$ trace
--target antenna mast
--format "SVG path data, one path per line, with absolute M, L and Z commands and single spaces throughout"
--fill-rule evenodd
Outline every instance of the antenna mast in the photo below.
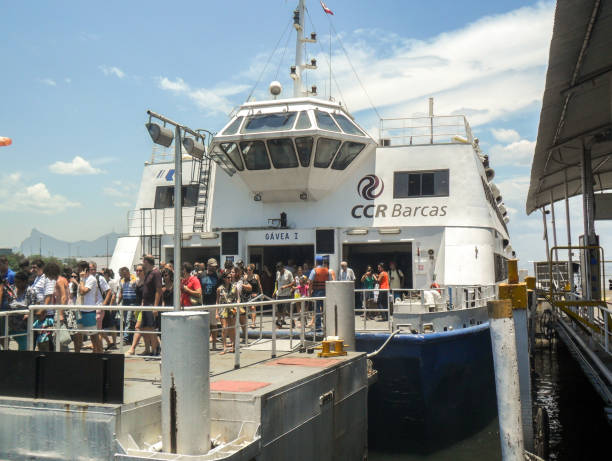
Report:
M 304 67 L 303 54 L 304 32 L 304 21 L 305 11 L 304 0 L 300 0 L 297 8 L 294 12 L 294 27 L 296 30 L 296 48 L 295 65 L 292 69 L 291 76 L 294 81 L 294 97 L 299 97 L 303 96 L 304 91 L 303 91 L 301 74 Z

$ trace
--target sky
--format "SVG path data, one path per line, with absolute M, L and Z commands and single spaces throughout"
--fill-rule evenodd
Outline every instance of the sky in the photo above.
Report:
M 278 0 L 184 1 L 179 4 L 158 1 L 52 2 L 15 2 L 0 0 L 3 22 L 0 32 L 0 136 L 11 136 L 14 145 L 0 148 L 3 167 L 0 171 L 0 247 L 16 247 L 34 228 L 64 240 L 92 239 L 111 231 L 126 232 L 128 210 L 134 206 L 143 164 L 150 156 L 152 145 L 144 126 L 147 108 L 195 128 L 217 131 L 227 122 L 230 110 L 244 102 L 251 92 L 256 99 L 266 99 L 269 81 L 279 80 L 289 96 L 291 85 L 288 73 L 294 54 L 294 35 L 289 23 L 297 1 Z M 329 96 L 329 35 L 332 30 L 332 97 L 342 101 L 365 128 L 376 138 L 379 117 L 406 117 L 427 113 L 427 98 L 434 97 L 436 114 L 465 114 L 490 161 L 510 215 L 511 240 L 525 268 L 526 262 L 545 257 L 541 214 L 525 215 L 525 203 L 543 93 L 554 14 L 554 2 L 512 1 L 501 2 L 436 0 L 429 2 L 345 0 L 326 1 L 334 16 L 325 15 L 318 2 L 310 1 L 306 32 L 317 31 L 320 44 L 310 45 L 307 57 L 318 59 L 319 69 L 308 76 L 308 85 L 317 84 L 321 97 Z M 578 233 L 580 205 L 573 199 L 574 228 Z M 562 206 L 557 205 L 557 221 L 564 221 Z

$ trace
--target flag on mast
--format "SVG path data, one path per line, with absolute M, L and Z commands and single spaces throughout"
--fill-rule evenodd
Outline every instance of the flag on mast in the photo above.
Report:
M 326 5 L 323 1 L 320 1 L 321 5 L 323 9 L 326 14 L 334 15 L 334 14 Z

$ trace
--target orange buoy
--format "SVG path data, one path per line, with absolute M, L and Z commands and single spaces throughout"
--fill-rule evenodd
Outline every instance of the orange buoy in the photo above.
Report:
M 12 144 L 12 139 L 8 137 L 6 137 L 0 136 L 0 146 L 8 146 Z

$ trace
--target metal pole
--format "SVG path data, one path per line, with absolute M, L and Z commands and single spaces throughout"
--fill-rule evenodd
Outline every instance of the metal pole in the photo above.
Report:
M 543 221 L 544 234 L 544 238 L 546 245 L 546 260 L 547 260 L 549 264 L 551 264 L 549 243 L 547 226 L 546 213 L 545 207 L 542 207 L 541 209 Z M 549 282 L 552 283 L 552 280 Z
M 517 351 L 515 337 L 514 324 L 512 316 L 512 304 L 510 300 L 488 301 L 488 309 L 495 375 L 502 459 L 506 461 L 524 461 L 524 449 L 520 389 L 518 377 Z
M 271 358 L 276 358 L 276 310 L 277 306 L 274 302 L 272 305 L 272 341 L 271 354 Z
M 173 302 L 175 311 L 181 310 L 180 296 L 181 294 L 180 274 L 182 269 L 181 253 L 182 239 L 182 163 L 181 140 L 181 128 L 177 125 L 175 128 L 175 137 L 174 141 L 175 147 L 175 171 L 174 175 L 175 179 L 174 192 L 174 260 L 175 276 L 173 282 Z
M 303 32 L 305 8 L 304 5 L 304 0 L 300 0 L 298 5 L 299 23 L 295 25 L 297 34 L 296 35 L 296 54 L 295 65 L 294 92 L 294 97 L 302 97 L 303 95 L 302 82 L 301 75 L 303 63 L 303 54 L 302 50 L 303 46 Z M 330 95 L 331 93 L 331 83 L 330 85 Z
M 556 221 L 555 218 L 555 209 L 552 189 L 550 192 L 550 198 L 551 216 L 551 220 L 553 235 L 553 244 L 556 248 L 557 244 Z M 559 257 L 558 259 L 558 249 L 555 249 L 555 260 L 558 264 Z
M 234 333 L 234 369 L 240 369 L 240 333 L 241 328 L 240 317 L 240 306 L 236 306 L 235 324 Z
M 30 351 L 34 351 L 34 344 L 33 323 L 33 318 L 34 312 L 30 307 L 30 311 L 28 315 L 27 324 L 27 350 Z
M 161 404 L 163 448 L 165 452 L 187 455 L 200 455 L 208 453 L 210 449 L 210 403 L 209 350 L 209 312 L 182 311 L 162 313 L 162 339 L 164 350 L 161 370 L 162 395 Z
M 567 176 L 567 170 L 568 169 L 564 170 L 565 176 L 564 186 L 565 198 L 566 225 L 567 231 L 567 238 L 568 246 L 571 247 L 571 226 L 570 221 L 569 202 L 569 198 Z M 573 269 L 572 254 L 572 250 L 568 248 L 568 276 L 570 283 L 570 291 L 573 291 L 574 283 Z

